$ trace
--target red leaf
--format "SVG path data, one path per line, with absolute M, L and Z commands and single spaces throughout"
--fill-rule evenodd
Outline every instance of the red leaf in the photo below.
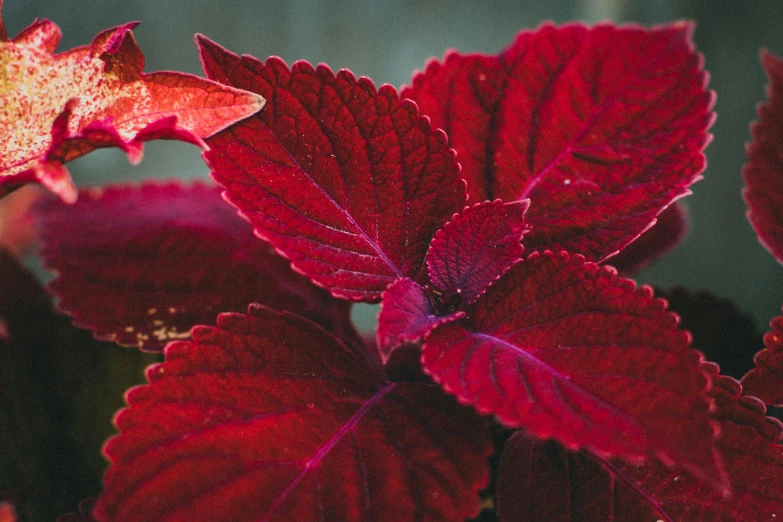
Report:
M 519 260 L 524 249 L 521 243 L 522 236 L 528 231 L 524 221 L 524 215 L 529 205 L 528 200 L 504 204 L 501 200 L 481 203 L 464 209 L 462 213 L 456 215 L 438 231 L 432 241 L 426 257 L 431 282 L 443 293 L 443 300 L 447 301 L 456 296 L 466 304 L 471 304 L 497 279 Z
M 778 261 L 783 265 L 783 60 L 765 50 L 761 54 L 761 61 L 770 82 L 767 91 L 768 101 L 758 106 L 758 121 L 751 126 L 752 142 L 747 149 L 748 162 L 743 171 L 743 176 L 746 186 L 742 192 L 748 207 L 747 217 L 758 236 L 759 240 Z
M 782 426 L 776 419 L 764 417 L 765 408 L 757 399 L 740 395 L 741 388 L 734 379 L 720 377 L 712 393 L 718 405 L 715 415 L 719 420 L 721 435 L 718 446 L 723 455 L 734 492 L 730 498 L 726 498 L 689 476 L 653 461 L 638 467 L 619 461 L 606 462 L 585 452 L 574 453 L 553 442 L 537 442 L 522 432 L 515 434 L 506 445 L 498 481 L 498 510 L 501 520 L 519 522 L 546 520 L 552 522 L 579 520 L 612 520 L 616 522 L 636 522 L 645 520 L 703 522 L 737 522 L 774 520 L 783 514 L 783 453 L 779 444 Z
M 741 381 L 746 393 L 759 398 L 767 404 L 772 404 L 776 406 L 783 406 L 783 316 L 778 316 L 770 322 L 771 332 L 766 333 L 763 338 L 766 348 L 758 352 L 754 358 L 756 367 L 748 372 Z
M 74 316 L 76 325 L 94 330 L 98 338 L 148 350 L 161 350 L 169 340 L 188 338 L 191 326 L 212 323 L 220 311 L 242 311 L 253 301 L 304 315 L 341 335 L 355 336 L 349 317 L 349 304 L 334 299 L 303 277 L 291 272 L 286 261 L 275 254 L 266 244 L 254 237 L 251 229 L 220 196 L 220 189 L 197 184 L 184 188 L 176 184 L 161 185 L 147 184 L 140 187 L 120 187 L 82 191 L 80 200 L 73 206 L 57 202 L 41 209 L 44 264 L 58 274 L 48 287 L 60 299 L 59 308 Z
M 706 76 L 691 41 L 692 25 L 678 23 L 647 30 L 636 26 L 615 27 L 604 24 L 589 29 L 581 25 L 543 26 L 536 32 L 522 32 L 511 46 L 496 56 L 448 54 L 442 63 L 430 62 L 423 73 L 414 76 L 412 87 L 403 90 L 403 96 L 416 100 L 422 112 L 447 133 L 461 163 L 471 203 L 499 197 L 505 201 L 530 198 L 533 203 L 526 217 L 531 229 L 525 240 L 527 250 L 562 249 L 577 252 L 598 263 L 630 244 L 673 201 L 689 193 L 687 186 L 698 180 L 706 162 L 702 150 L 710 139 L 706 131 L 712 121 L 712 94 L 705 89 Z
M 655 223 L 635 240 L 623 249 L 616 255 L 608 259 L 607 263 L 617 268 L 621 275 L 631 275 L 647 267 L 673 250 L 683 241 L 690 231 L 690 222 L 687 210 L 677 201 L 659 214 Z
M 313 324 L 297 316 L 252 305 L 247 315 L 221 314 L 217 327 L 196 327 L 192 342 L 171 343 L 166 349 L 167 361 L 148 370 L 150 385 L 131 390 L 126 397 L 130 406 L 115 418 L 121 434 L 108 442 L 105 451 L 112 464 L 105 478 L 105 490 L 95 509 L 96 518 L 121 522 L 125 520 L 346 520 L 459 520 L 478 512 L 478 489 L 487 483 L 486 459 L 492 447 L 481 420 L 430 384 L 388 383 L 342 345 Z
M 37 239 L 37 230 L 35 217 L 31 210 L 42 198 L 44 191 L 38 186 L 31 185 L 17 190 L 0 200 L 0 245 L 15 255 L 20 258 L 31 250 Z
M 458 165 L 442 131 L 434 131 L 409 100 L 401 103 L 395 90 L 386 84 L 377 90 L 368 78 L 357 79 L 345 69 L 336 75 L 324 65 L 314 68 L 305 62 L 296 62 L 290 71 L 280 59 L 270 58 L 265 64 L 249 56 L 240 58 L 201 36 L 198 40 L 204 68 L 208 77 L 256 92 L 269 99 L 266 109 L 257 116 L 208 139 L 210 150 L 203 156 L 213 170 L 213 176 L 226 190 L 226 195 L 261 235 L 292 262 L 293 267 L 341 298 L 376 302 L 385 288 L 396 279 L 406 276 L 419 282 L 425 277 L 424 257 L 432 236 L 452 215 L 462 209 L 465 202 L 464 181 L 460 178 Z
M 144 57 L 130 32 L 138 23 L 131 23 L 101 32 L 89 46 L 79 47 L 60 54 L 53 54 L 61 38 L 60 28 L 45 20 L 33 24 L 10 41 L 0 30 L 0 58 L 4 71 L 0 97 L 0 125 L 4 138 L 4 146 L 0 155 L 0 195 L 21 184 L 33 181 L 41 183 L 68 202 L 76 200 L 76 190 L 63 163 L 99 148 L 113 146 L 121 147 L 133 162 L 140 161 L 143 142 L 153 139 L 177 139 L 204 146 L 202 139 L 258 111 L 265 103 L 261 97 L 190 75 L 175 72 L 143 73 Z
M 16 509 L 13 503 L 6 501 L 0 501 L 0 522 L 17 522 L 18 519 Z
M 708 404 L 702 393 L 708 381 L 699 367 L 700 355 L 688 349 L 689 334 L 677 329 L 678 318 L 665 310 L 665 301 L 653 299 L 650 287 L 635 288 L 633 281 L 617 278 L 614 269 L 584 262 L 583 257 L 547 253 L 530 256 L 495 283 L 468 314 L 468 319 L 438 327 L 426 338 L 421 361 L 426 372 L 464 403 L 473 405 L 479 412 L 493 414 L 508 427 L 524 427 L 538 437 L 553 437 L 570 448 L 585 447 L 601 455 L 620 456 L 638 461 L 652 456 L 684 467 L 715 486 L 726 486 L 718 456 L 714 454 L 713 431 L 707 412 Z
M 428 332 L 439 325 L 456 320 L 465 316 L 465 312 L 459 311 L 439 314 L 426 290 L 410 279 L 404 278 L 396 281 L 382 294 L 382 302 L 378 318 L 377 339 L 377 347 L 384 363 L 388 362 L 394 349 L 405 343 L 418 341 L 424 338 Z

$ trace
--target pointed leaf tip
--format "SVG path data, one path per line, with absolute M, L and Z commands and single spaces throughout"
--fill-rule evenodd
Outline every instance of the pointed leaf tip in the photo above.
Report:
M 423 283 L 426 278 L 425 253 L 434 234 L 455 213 L 461 210 L 466 200 L 465 189 L 454 154 L 441 131 L 433 129 L 428 119 L 419 115 L 415 104 L 401 100 L 392 86 L 375 87 L 368 78 L 357 79 L 348 71 L 332 72 L 327 66 L 297 62 L 290 68 L 279 58 L 269 58 L 265 63 L 246 55 L 241 58 L 204 38 L 198 38 L 204 70 L 210 78 L 266 96 L 270 104 L 260 114 L 206 140 L 210 150 L 203 154 L 216 181 L 225 188 L 225 195 L 253 225 L 256 233 L 292 262 L 294 268 L 339 298 L 376 303 L 390 283 L 405 277 Z

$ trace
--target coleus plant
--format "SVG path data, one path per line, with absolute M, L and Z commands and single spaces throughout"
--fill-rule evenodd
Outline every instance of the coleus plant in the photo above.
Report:
M 166 360 L 147 369 L 148 384 L 127 391 L 128 407 L 114 417 L 119 433 L 103 447 L 110 464 L 101 493 L 62 520 L 461 520 L 479 515 L 509 520 L 770 520 L 783 515 L 782 424 L 766 415 L 765 403 L 783 404 L 780 319 L 742 386 L 691 347 L 691 336 L 651 289 L 623 277 L 671 249 L 688 225 L 677 202 L 704 171 L 713 97 L 691 38 L 692 26 L 681 22 L 656 28 L 568 25 L 523 32 L 498 56 L 450 54 L 429 64 L 402 92 L 327 66 L 235 55 L 202 35 L 196 40 L 207 80 L 176 73 L 146 74 L 129 24 L 100 34 L 90 46 L 54 55 L 59 30 L 43 20 L 11 39 L 0 29 L 0 51 L 8 71 L 0 120 L 8 134 L 0 159 L 0 184 L 7 193 L 32 180 L 48 187 L 70 205 L 52 200 L 39 205 L 42 259 L 57 275 L 48 287 L 61 311 L 102 340 L 164 354 Z M 119 146 L 137 161 L 143 142 L 159 138 L 183 139 L 202 146 L 216 186 L 171 182 L 75 190 L 62 164 L 97 147 Z M 46 294 L 9 253 L 2 256 L 2 366 L 64 344 L 91 343 L 52 310 Z M 783 191 L 783 65 L 769 54 L 764 58 L 773 86 L 754 133 L 746 176 L 751 219 L 764 243 L 781 260 L 779 200 Z M 350 321 L 351 302 L 381 303 L 376 336 L 362 336 Z M 12 482 L 28 464 L 14 461 L 2 513 L 12 520 L 29 490 Z M 2 372 L 6 390 L 14 391 L 15 371 Z

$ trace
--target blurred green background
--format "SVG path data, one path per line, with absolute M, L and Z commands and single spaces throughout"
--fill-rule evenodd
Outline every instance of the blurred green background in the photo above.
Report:
M 694 194 L 684 200 L 691 211 L 692 232 L 685 243 L 667 257 L 635 278 L 640 282 L 665 287 L 681 285 L 735 300 L 742 310 L 751 313 L 760 331 L 783 305 L 783 270 L 758 243 L 745 218 L 745 206 L 740 195 L 744 147 L 749 138 L 748 124 L 755 118 L 755 105 L 764 98 L 765 77 L 757 60 L 761 46 L 783 55 L 783 0 L 731 1 L 530 0 L 517 2 L 437 0 L 270 1 L 224 0 L 217 2 L 201 0 L 4 0 L 3 17 L 12 36 L 37 17 L 54 20 L 63 30 L 62 50 L 89 43 L 97 32 L 135 19 L 143 23 L 134 33 L 147 58 L 147 71 L 174 69 L 201 74 L 192 35 L 202 33 L 236 52 L 263 57 L 276 54 L 290 63 L 301 58 L 370 77 L 378 84 L 402 85 L 431 57 L 441 57 L 446 49 L 495 53 L 507 45 L 521 28 L 534 28 L 545 20 L 632 21 L 647 25 L 687 18 L 698 23 L 695 39 L 711 75 L 710 87 L 718 92 L 713 142 L 707 150 L 709 165 L 704 179 L 693 187 Z M 114 349 L 79 341 L 58 351 L 49 365 L 52 378 L 63 381 L 63 396 L 74 404 L 60 415 L 40 422 L 59 426 L 51 438 L 65 437 L 78 449 L 83 469 L 72 477 L 73 491 L 57 495 L 40 513 L 30 511 L 30 519 L 52 519 L 52 515 L 74 508 L 80 497 L 97 494 L 103 462 L 97 448 L 112 431 L 109 415 L 122 405 L 121 389 L 143 381 L 140 368 L 155 359 L 130 349 Z M 154 142 L 147 145 L 145 161 L 133 168 L 119 150 L 98 151 L 68 165 L 79 186 L 152 178 L 205 178 L 209 174 L 195 147 L 175 142 Z M 358 307 L 364 327 L 371 325 L 376 311 L 369 307 Z M 50 393 L 47 387 L 31 385 L 42 397 Z
M 452 0 L 253 1 L 249 0 L 127 0 L 122 2 L 93 0 L 5 0 L 4 17 L 10 34 L 15 34 L 36 17 L 54 20 L 63 30 L 61 49 L 86 44 L 102 29 L 132 20 L 143 21 L 135 33 L 147 60 L 147 71 L 170 69 L 201 73 L 193 40 L 194 33 L 203 33 L 237 53 L 247 53 L 262 58 L 277 54 L 289 63 L 301 59 L 329 64 L 334 70 L 345 68 L 373 79 L 377 85 L 389 83 L 398 87 L 408 82 L 413 71 L 422 67 L 430 57 L 442 57 L 446 49 L 495 53 L 509 43 L 520 29 L 537 27 L 542 21 L 609 20 L 656 24 L 678 19 L 691 19 L 698 23 L 695 39 L 711 75 L 710 87 L 717 92 L 717 121 L 712 129 L 714 140 L 707 150 L 708 166 L 704 179 L 693 187 L 694 194 L 686 199 L 692 217 L 692 231 L 686 243 L 662 261 L 635 277 L 638 281 L 662 286 L 683 285 L 735 300 L 743 310 L 752 314 L 761 330 L 780 309 L 783 299 L 783 270 L 758 243 L 744 216 L 745 208 L 740 195 L 745 143 L 749 140 L 748 124 L 755 118 L 755 104 L 764 98 L 765 78 L 757 59 L 762 46 L 783 55 L 783 0 L 726 1 L 714 0 L 591 0 L 456 1 Z M 155 142 L 147 146 L 145 160 L 137 167 L 130 166 L 119 150 L 99 151 L 70 164 L 70 170 L 80 186 L 152 177 L 177 178 L 206 177 L 208 172 L 195 147 L 173 142 Z M 374 314 L 364 310 L 365 321 Z

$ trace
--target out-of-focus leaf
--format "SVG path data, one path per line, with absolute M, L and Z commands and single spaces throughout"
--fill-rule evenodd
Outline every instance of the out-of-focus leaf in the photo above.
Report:
M 745 184 L 743 195 L 748 206 L 747 218 L 759 237 L 759 242 L 783 265 L 783 61 L 768 51 L 762 51 L 761 61 L 769 79 L 767 102 L 758 106 L 758 121 L 751 126 L 752 141 L 747 150 L 748 162 L 742 171 Z
M 681 203 L 676 202 L 658 215 L 657 220 L 653 226 L 645 231 L 635 240 L 623 249 L 616 255 L 610 258 L 606 262 L 617 269 L 621 275 L 629 276 L 647 267 L 676 248 L 685 238 L 690 230 L 690 223 L 687 210 Z
M 186 187 L 174 183 L 162 185 L 148 183 L 139 187 L 130 186 L 83 190 L 75 206 L 56 202 L 41 208 L 43 256 L 45 265 L 58 275 L 48 286 L 60 300 L 59 307 L 74 317 L 76 325 L 93 330 L 98 338 L 157 352 L 170 340 L 188 338 L 192 327 L 198 324 L 212 324 L 219 312 L 244 311 L 250 302 L 259 302 L 277 309 L 296 312 L 349 339 L 356 338 L 349 316 L 350 304 L 335 299 L 302 276 L 291 271 L 286 261 L 274 253 L 268 245 L 254 236 L 251 228 L 220 196 L 220 188 L 196 184 Z

